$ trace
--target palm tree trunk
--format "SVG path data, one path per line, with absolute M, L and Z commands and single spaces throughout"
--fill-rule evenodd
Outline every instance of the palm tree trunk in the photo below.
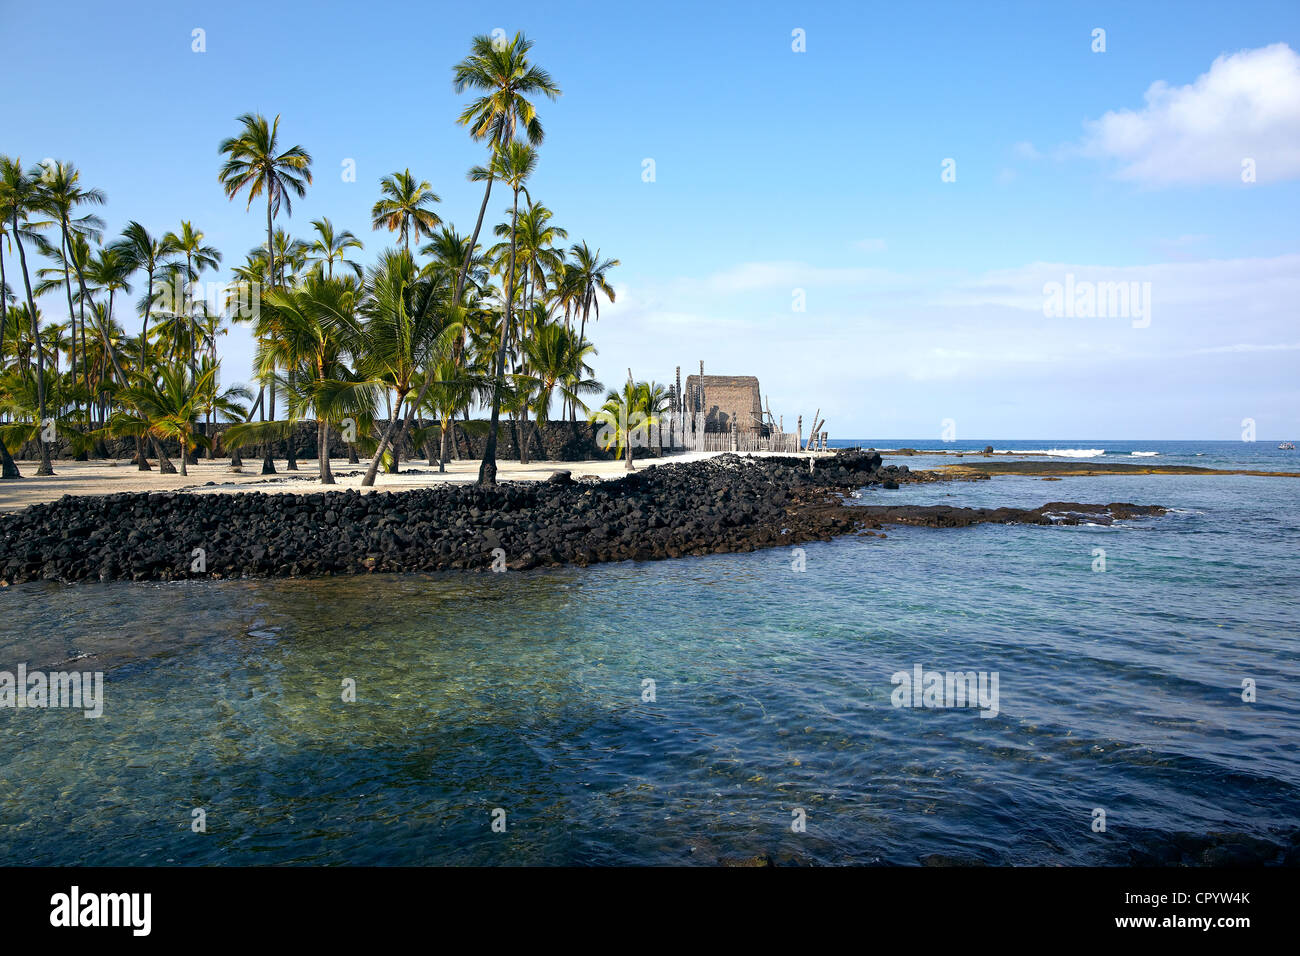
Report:
M 4 291 L 7 287 L 5 273 L 3 251 L 3 243 L 0 241 L 0 364 L 3 364 L 4 350 L 4 337 L 7 326 L 8 303 L 4 298 Z M 0 479 L 14 479 L 21 478 L 21 474 L 4 442 L 0 439 Z
M 72 330 L 72 335 L 70 353 L 70 370 L 72 380 L 75 386 L 77 374 L 76 335 L 76 319 L 72 300 L 70 276 L 68 261 L 70 254 L 69 236 L 66 218 L 60 215 L 61 245 L 63 256 L 63 265 L 66 299 L 68 307 L 69 322 Z M 74 412 L 78 407 L 74 400 Z
M 197 379 L 195 327 L 193 315 L 192 265 L 192 257 L 187 248 L 186 259 L 186 280 L 187 284 L 186 311 L 189 353 L 189 365 L 192 377 Z
M 93 423 L 88 420 L 92 418 L 93 410 L 90 382 L 90 364 L 86 331 L 86 319 L 85 310 L 88 296 L 82 276 L 82 270 L 80 262 L 74 259 L 73 264 L 78 275 L 80 294 L 78 303 L 81 331 L 81 345 L 83 382 L 87 391 L 87 411 L 88 427 L 93 427 Z M 76 460 L 81 461 L 86 461 L 90 458 L 86 450 L 77 453 Z M 74 344 L 76 337 L 76 330 L 74 321 Z
M 501 400 L 500 387 L 503 378 L 507 338 L 512 318 L 517 230 L 518 198 L 518 189 L 515 188 L 512 214 L 511 249 L 506 292 L 504 325 L 496 358 L 495 379 L 493 385 L 493 395 L 488 437 L 477 483 L 484 486 L 496 485 L 496 450 Z
M 293 471 L 298 471 L 297 464 L 294 436 L 294 430 L 291 426 L 287 434 L 287 459 L 286 470 Z M 289 374 L 290 382 L 291 389 L 295 380 L 295 374 L 291 369 Z
M 268 280 L 274 290 L 276 275 L 273 236 L 272 192 L 268 187 L 267 194 L 267 226 Z M 263 445 L 264 454 L 261 472 L 264 475 L 276 473 L 271 453 L 271 445 L 269 441 Z M 274 421 L 274 404 L 275 400 L 274 381 L 270 386 L 270 420 Z M 262 420 L 266 420 L 266 406 L 263 405 Z
M 177 474 L 176 469 L 167 456 L 161 442 L 155 437 L 151 436 L 151 441 L 154 447 L 156 456 L 159 460 L 159 466 L 160 474 Z
M 150 319 L 154 285 L 154 267 L 152 260 L 147 266 L 149 270 L 147 298 L 141 340 L 141 348 L 140 371 L 142 375 L 146 374 L 147 360 L 147 331 Z
M 320 482 L 324 484 L 331 485 L 336 483 L 332 473 L 329 455 L 329 428 L 327 420 L 321 419 L 318 423 L 318 450 Z
M 395 439 L 390 450 L 393 455 L 389 460 L 389 466 L 386 471 L 392 476 L 399 472 L 398 464 L 402 458 L 402 438 L 406 437 L 407 425 L 415 411 L 415 405 L 408 406 L 404 419 L 402 413 L 402 403 L 407 396 L 407 392 L 399 392 L 397 409 L 399 419 L 403 419 L 403 426 L 402 430 Z
M 49 448 L 43 436 L 46 413 L 45 400 L 44 365 L 43 351 L 40 344 L 38 319 L 22 242 L 18 227 L 18 212 L 15 204 L 12 215 L 14 239 L 18 247 L 30 317 L 33 342 L 37 358 L 38 439 L 40 450 L 40 460 L 37 476 L 48 476 L 54 474 L 50 458 Z
M 0 479 L 16 479 L 22 477 L 17 465 L 3 441 L 0 441 L 0 463 L 2 463 L 2 472 L 0 472 Z

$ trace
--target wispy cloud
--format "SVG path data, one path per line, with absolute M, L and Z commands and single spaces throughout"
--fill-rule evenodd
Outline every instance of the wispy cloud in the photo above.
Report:
M 775 406 L 791 413 L 815 396 L 843 427 L 857 420 L 861 434 L 870 434 L 879 392 L 900 415 L 911 407 L 920 418 L 958 414 L 951 409 L 991 408 L 1007 401 L 1034 406 L 1034 415 L 1051 424 L 1051 415 L 1074 416 L 1078 426 L 1122 428 L 1122 411 L 1078 404 L 1080 394 L 1146 392 L 1146 404 L 1167 416 L 1185 415 L 1179 403 L 1206 403 L 1215 394 L 1225 406 L 1283 402 L 1295 389 L 1286 356 L 1295 350 L 1294 302 L 1300 299 L 1300 254 L 1265 258 L 1166 262 L 1124 267 L 1038 262 L 971 275 L 936 271 L 897 272 L 766 262 L 742 263 L 712 275 L 619 290 L 617 304 L 604 308 L 598 338 L 604 355 L 634 357 L 636 374 L 665 379 L 677 365 L 694 370 L 697 358 L 721 374 L 757 374 Z M 1080 281 L 1151 282 L 1151 327 L 1138 329 L 1126 318 L 1047 318 L 1043 312 L 1045 283 L 1062 281 L 1068 273 Z M 787 291 L 792 283 L 807 283 L 807 311 L 793 311 Z M 1223 361 L 1250 362 L 1249 377 L 1222 378 Z M 610 381 L 626 377 L 626 368 L 602 369 Z
M 1030 141 L 1023 141 L 1013 144 L 1012 151 L 1017 158 L 1028 160 L 1038 160 L 1042 155 L 1038 149 Z
M 1175 87 L 1163 81 L 1154 82 L 1145 93 L 1146 106 L 1139 110 L 1115 110 L 1085 124 L 1086 135 L 1081 146 L 1083 153 L 1119 161 L 1118 177 L 1152 186 L 1201 183 L 1241 184 L 1244 160 L 1253 160 L 1256 179 L 1262 184 L 1300 177 L 1300 56 L 1283 42 L 1216 58 L 1208 71 L 1189 84 Z

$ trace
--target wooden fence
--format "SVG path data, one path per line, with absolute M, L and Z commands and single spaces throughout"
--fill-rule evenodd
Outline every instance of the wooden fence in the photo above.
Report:
M 766 436 L 757 430 L 735 430 L 723 432 L 705 431 L 706 419 L 704 412 L 698 413 L 693 420 L 681 411 L 661 414 L 657 425 L 650 430 L 649 443 L 665 449 L 704 452 L 761 452 L 794 453 L 799 452 L 799 443 L 796 434 L 772 430 Z

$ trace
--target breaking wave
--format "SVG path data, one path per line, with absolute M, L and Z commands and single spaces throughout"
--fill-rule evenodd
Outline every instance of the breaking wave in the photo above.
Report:
M 1105 456 L 1105 449 L 1058 449 L 1036 450 L 1018 450 L 1012 450 L 1012 454 L 1035 456 L 1063 457 L 1074 458 L 1088 458 Z

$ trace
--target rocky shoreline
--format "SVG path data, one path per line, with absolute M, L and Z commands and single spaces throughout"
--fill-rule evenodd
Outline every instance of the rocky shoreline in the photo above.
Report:
M 541 566 L 671 558 L 788 546 L 854 532 L 868 533 L 886 523 L 955 527 L 982 522 L 1066 523 L 1164 512 L 1136 506 L 1057 504 L 1038 509 L 969 509 L 847 505 L 845 495 L 861 488 L 897 489 L 901 483 L 952 480 L 935 472 L 912 472 L 905 466 L 884 466 L 875 452 L 847 451 L 808 467 L 808 458 L 722 456 L 704 461 L 646 467 L 618 480 L 587 483 L 560 471 L 548 482 L 502 484 L 490 490 L 455 484 L 390 493 L 329 492 L 308 494 L 245 492 L 225 494 L 170 492 L 66 497 L 0 517 L 0 583 L 311 576 L 387 572 L 528 569 Z
M 1143 506 L 1130 503 L 1088 504 L 1073 502 L 1051 502 L 1038 508 L 1030 509 L 1008 507 L 992 508 L 969 508 L 943 505 L 933 506 L 864 506 L 854 510 L 863 512 L 872 522 L 872 527 L 878 527 L 883 523 L 941 528 L 960 528 L 983 523 L 1059 525 L 1097 524 L 1110 525 L 1117 520 L 1164 515 L 1168 510 L 1161 506 Z

